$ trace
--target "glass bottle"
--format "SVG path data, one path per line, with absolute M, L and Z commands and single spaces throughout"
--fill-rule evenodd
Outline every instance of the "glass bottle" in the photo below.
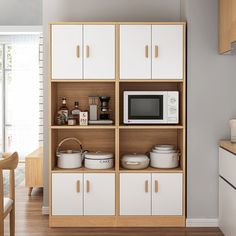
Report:
M 79 117 L 81 110 L 79 108 L 79 102 L 77 101 L 75 101 L 74 106 L 74 108 L 71 112 L 71 113 L 76 120 L 76 123 L 79 124 Z
M 65 123 L 67 123 L 68 122 L 69 110 L 67 106 L 67 101 L 65 97 L 63 97 L 62 100 L 62 104 L 59 110 L 60 113 L 64 114 L 65 118 Z

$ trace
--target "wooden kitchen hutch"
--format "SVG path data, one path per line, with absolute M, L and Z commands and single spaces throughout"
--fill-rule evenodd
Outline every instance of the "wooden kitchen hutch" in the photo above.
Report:
M 186 51 L 186 22 L 56 22 L 49 24 L 50 31 L 49 46 L 49 177 L 50 227 L 136 227 L 185 226 L 186 154 Z M 141 91 L 179 91 L 179 124 L 155 125 L 123 125 L 123 91 Z M 72 108 L 74 100 L 80 100 L 80 109 L 84 110 L 88 109 L 88 96 L 95 94 L 99 96 L 104 95 L 111 97 L 110 105 L 114 125 L 63 126 L 56 126 L 55 121 L 56 113 L 60 105 L 62 97 L 67 97 L 68 107 Z M 115 165 L 113 169 L 105 170 L 93 170 L 84 168 L 74 169 L 57 169 L 56 149 L 59 142 L 66 137 L 76 137 L 82 142 L 84 149 L 91 151 L 107 151 L 115 154 Z M 156 144 L 174 144 L 181 151 L 180 166 L 174 169 L 161 169 L 149 168 L 142 170 L 130 170 L 122 169 L 120 165 L 120 157 L 127 153 L 146 153 Z M 63 148 L 76 148 L 76 144 L 66 143 Z M 100 47 L 96 52 L 102 54 L 96 58 L 94 46 Z

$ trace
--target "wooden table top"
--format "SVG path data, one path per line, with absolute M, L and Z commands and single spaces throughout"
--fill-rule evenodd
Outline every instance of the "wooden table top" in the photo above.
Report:
M 25 158 L 43 158 L 43 147 L 40 147 L 38 148 L 31 153 L 26 156 Z

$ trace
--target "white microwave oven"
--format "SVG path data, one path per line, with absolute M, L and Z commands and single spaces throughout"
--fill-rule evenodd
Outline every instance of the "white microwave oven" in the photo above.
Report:
M 124 91 L 123 104 L 123 120 L 124 124 L 179 124 L 179 91 Z

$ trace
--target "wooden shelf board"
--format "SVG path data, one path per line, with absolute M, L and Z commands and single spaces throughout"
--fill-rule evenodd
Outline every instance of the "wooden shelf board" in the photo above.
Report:
M 182 125 L 120 125 L 119 128 L 122 129 L 182 129 L 185 127 Z
M 101 170 L 93 169 L 89 169 L 84 167 L 73 169 L 64 169 L 56 167 L 50 172 L 55 173 L 115 173 L 115 168 Z
M 139 170 L 131 170 L 125 169 L 121 167 L 120 168 L 119 172 L 122 173 L 150 173 L 148 172 L 155 173 L 182 173 L 183 171 L 180 167 L 178 168 L 168 169 L 164 169 L 149 167 L 145 169 Z
M 68 79 L 55 79 L 50 81 L 53 83 L 60 83 L 58 82 L 67 83 L 65 82 L 80 83 L 90 82 L 92 83 L 97 82 L 97 83 L 101 82 L 105 83 L 103 82 L 114 82 L 117 80 L 111 79 L 104 80 L 100 79 L 102 80 L 96 79 L 97 80 L 93 79 L 89 80 L 80 79 L 82 80 L 77 79 L 79 80 L 75 79 L 74 80 Z
M 70 130 L 77 129 L 114 129 L 117 127 L 114 125 L 95 125 L 79 126 L 80 125 L 72 126 L 65 125 L 61 126 L 57 126 L 55 125 L 50 127 L 52 128 L 50 129 L 72 129 Z
M 161 83 L 165 82 L 176 83 L 182 83 L 185 81 L 182 79 L 158 79 L 160 80 L 155 79 L 157 80 L 153 79 L 129 79 L 125 80 L 127 79 L 120 79 L 119 82 L 130 82 L 128 83 L 133 82 L 137 82 L 135 83 L 142 82 L 152 82 L 159 83 L 157 82 Z

